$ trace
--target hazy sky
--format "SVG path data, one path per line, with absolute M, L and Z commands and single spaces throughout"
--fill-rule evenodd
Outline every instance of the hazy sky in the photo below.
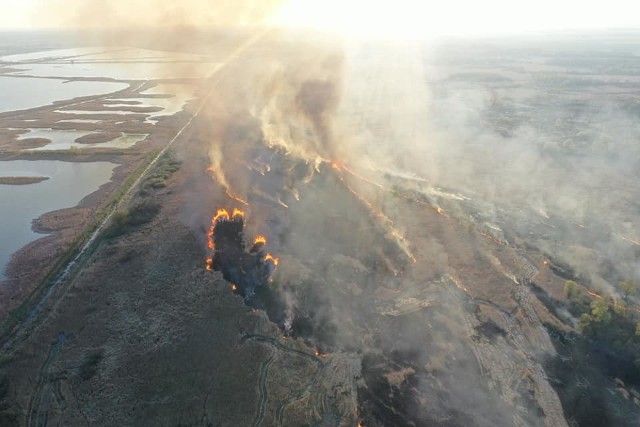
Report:
M 356 36 L 374 36 L 407 37 L 446 33 L 461 34 L 496 33 L 549 30 L 619 28 L 640 28 L 640 2 L 628 0 L 450 0 L 289 0 L 271 21 L 288 25 L 310 26 L 327 30 L 338 31 Z M 0 0 L 1 7 L 0 22 L 2 29 L 24 29 L 42 27 L 60 27 L 60 23 L 53 21 L 48 22 L 41 12 L 41 7 L 48 0 Z M 104 0 L 103 3 L 116 3 L 125 9 L 136 0 Z M 156 0 L 160 5 L 178 5 L 181 3 L 171 0 Z M 65 1 L 57 1 L 58 7 L 64 7 Z M 213 9 L 216 0 L 208 2 Z M 153 0 L 145 0 L 153 5 Z

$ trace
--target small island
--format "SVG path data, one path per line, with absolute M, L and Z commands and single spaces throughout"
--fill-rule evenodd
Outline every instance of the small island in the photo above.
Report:
M 90 133 L 79 137 L 75 139 L 75 142 L 81 144 L 98 144 L 108 142 L 112 140 L 122 136 L 122 132 L 101 132 L 99 133 Z
M 25 185 L 38 183 L 49 179 L 49 177 L 43 176 L 7 176 L 3 177 L 0 177 L 0 185 Z

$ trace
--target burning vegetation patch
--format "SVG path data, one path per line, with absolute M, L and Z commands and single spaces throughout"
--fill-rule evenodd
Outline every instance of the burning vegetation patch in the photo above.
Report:
M 222 272 L 224 279 L 232 283 L 232 290 L 248 300 L 253 296 L 257 287 L 262 286 L 267 286 L 275 269 L 279 263 L 279 259 L 275 257 L 266 250 L 267 240 L 265 236 L 260 235 L 255 238 L 248 251 L 244 239 L 245 213 L 241 210 L 235 209 L 230 213 L 225 209 L 218 209 L 216 213 L 212 218 L 210 227 L 207 233 L 207 244 L 209 255 L 204 263 L 207 270 L 213 270 Z

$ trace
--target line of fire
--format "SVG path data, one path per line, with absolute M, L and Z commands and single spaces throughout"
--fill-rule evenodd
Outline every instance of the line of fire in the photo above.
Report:
M 232 284 L 232 290 L 248 300 L 253 296 L 257 287 L 268 285 L 272 275 L 280 260 L 266 251 L 267 242 L 266 237 L 262 235 L 256 236 L 247 252 L 244 235 L 245 219 L 245 213 L 239 209 L 233 209 L 230 214 L 227 209 L 218 209 L 211 219 L 211 224 L 207 234 L 207 244 L 209 255 L 205 262 L 205 269 L 219 271 L 223 274 L 224 279 Z

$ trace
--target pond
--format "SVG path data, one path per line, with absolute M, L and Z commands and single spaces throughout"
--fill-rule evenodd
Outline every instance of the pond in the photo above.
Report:
M 30 149 L 27 151 L 43 151 L 76 149 L 99 148 L 113 148 L 124 149 L 132 146 L 146 138 L 147 134 L 123 134 L 109 141 L 101 143 L 78 143 L 74 140 L 85 135 L 94 134 L 98 132 L 93 132 L 73 130 L 43 129 L 31 129 L 26 133 L 19 136 L 18 141 L 30 138 L 45 138 L 51 141 L 49 144 L 39 147 Z
M 101 185 L 109 181 L 116 164 L 109 162 L 68 162 L 52 160 L 30 161 L 26 160 L 0 161 L 0 176 L 33 176 L 49 177 L 45 181 L 24 185 L 0 185 L 0 255 L 0 279 L 5 278 L 4 273 L 12 254 L 30 242 L 43 236 L 31 230 L 31 221 L 47 212 L 75 206 L 86 196 L 97 190 Z
M 127 83 L 113 82 L 83 81 L 68 81 L 57 79 L 34 78 L 26 77 L 22 78 L 16 77 L 0 76 L 0 92 L 2 96 L 0 100 L 0 113 L 29 109 L 49 105 L 56 101 L 67 100 L 79 97 L 107 94 L 125 89 L 129 86 Z

